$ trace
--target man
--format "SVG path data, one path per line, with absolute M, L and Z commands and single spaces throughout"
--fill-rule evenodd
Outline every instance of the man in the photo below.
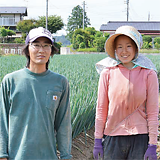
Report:
M 70 159 L 71 157 L 71 120 L 69 98 L 69 85 L 67 79 L 63 76 L 48 70 L 49 58 L 53 55 L 56 50 L 53 44 L 52 34 L 47 30 L 41 27 L 30 30 L 26 40 L 26 46 L 23 51 L 27 59 L 27 64 L 26 68 L 16 71 L 5 76 L 2 82 L 0 90 L 0 159 L 3 160 L 58 160 L 57 149 L 59 150 L 61 159 Z

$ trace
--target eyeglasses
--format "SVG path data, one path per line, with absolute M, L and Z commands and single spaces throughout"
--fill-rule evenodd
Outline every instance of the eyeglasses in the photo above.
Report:
M 31 46 L 37 50 L 40 50 L 41 46 L 44 50 L 50 50 L 52 46 L 51 44 L 47 44 L 33 43 L 29 43 Z

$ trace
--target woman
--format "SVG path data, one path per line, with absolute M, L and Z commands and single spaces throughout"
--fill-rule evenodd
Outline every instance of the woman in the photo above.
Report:
M 105 48 L 109 56 L 96 64 L 96 67 L 100 75 L 98 91 L 98 96 L 96 112 L 95 129 L 95 143 L 93 153 L 95 159 L 98 159 L 99 155 L 106 160 L 125 160 L 134 159 L 141 160 L 149 158 L 149 160 L 156 160 L 157 158 L 156 153 L 158 129 L 158 80 L 155 67 L 149 59 L 143 56 L 138 53 L 142 44 L 142 38 L 139 32 L 133 26 L 122 26 L 116 30 L 115 34 L 113 35 L 106 41 Z M 103 136 L 105 137 L 102 146 L 102 140 Z

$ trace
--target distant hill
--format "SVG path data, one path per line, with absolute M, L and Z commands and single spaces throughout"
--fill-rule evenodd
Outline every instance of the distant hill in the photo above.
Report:
M 66 35 L 61 35 L 63 36 L 54 36 L 56 42 L 61 42 L 63 47 L 65 47 L 71 44 L 69 40 L 64 36 Z

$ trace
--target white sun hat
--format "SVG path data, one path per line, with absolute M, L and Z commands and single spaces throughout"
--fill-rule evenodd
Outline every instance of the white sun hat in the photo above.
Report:
M 105 50 L 110 57 L 115 58 L 115 38 L 120 35 L 125 35 L 131 38 L 135 43 L 138 49 L 138 53 L 140 49 L 141 48 L 143 43 L 141 34 L 137 31 L 137 29 L 131 26 L 122 26 L 120 27 L 116 30 L 115 34 L 110 36 L 106 41 L 105 46 Z

